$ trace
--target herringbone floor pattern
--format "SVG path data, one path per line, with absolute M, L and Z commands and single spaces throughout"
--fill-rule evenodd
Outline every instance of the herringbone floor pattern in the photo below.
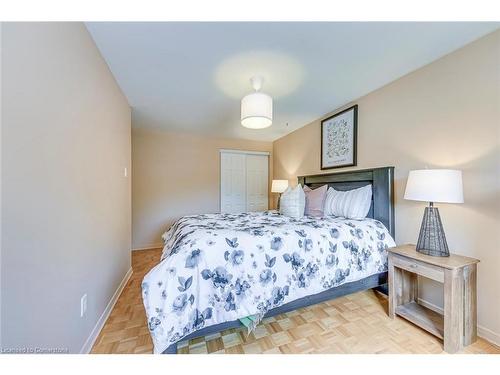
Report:
M 374 291 L 365 291 L 287 313 L 265 320 L 249 336 L 244 329 L 237 330 L 233 329 L 217 334 L 184 342 L 179 344 L 179 353 L 420 353 L 444 353 L 442 341 L 401 318 L 391 319 L 387 316 L 387 306 L 386 299 Z M 146 319 L 141 296 L 141 282 L 144 276 L 159 260 L 161 250 L 148 250 L 132 252 L 133 275 L 118 300 L 109 318 L 96 341 L 91 353 L 152 353 L 152 344 L 146 323 Z M 500 354 L 500 349 L 482 339 L 465 349 L 463 353 L 493 353 Z

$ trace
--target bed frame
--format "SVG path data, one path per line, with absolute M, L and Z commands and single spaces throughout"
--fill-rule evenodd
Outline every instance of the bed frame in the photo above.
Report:
M 345 191 L 372 184 L 372 203 L 367 217 L 378 220 L 386 226 L 393 238 L 395 234 L 394 221 L 394 192 L 393 188 L 394 172 L 394 167 L 383 167 L 379 168 L 358 170 L 345 172 L 303 176 L 298 177 L 298 183 L 314 188 L 326 184 L 338 190 Z M 270 317 L 353 293 L 374 288 L 387 294 L 387 272 L 382 272 L 354 282 L 346 283 L 317 294 L 301 298 L 270 310 L 265 314 L 264 318 Z M 235 320 L 203 328 L 184 337 L 182 341 L 208 335 L 232 328 L 243 327 L 239 320 Z M 162 354 L 177 354 L 177 343 L 173 343 Z

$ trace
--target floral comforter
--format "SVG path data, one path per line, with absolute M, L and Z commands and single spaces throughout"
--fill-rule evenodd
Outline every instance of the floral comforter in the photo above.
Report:
M 201 328 L 254 315 L 261 317 L 270 309 L 305 296 L 312 295 L 347 282 L 355 281 L 387 270 L 387 247 L 396 246 L 387 229 L 378 221 L 372 219 L 354 220 L 331 217 L 320 218 L 304 217 L 300 219 L 289 218 L 272 211 L 236 214 L 211 214 L 187 216 L 180 219 L 163 235 L 165 245 L 161 260 L 145 277 L 142 284 L 142 294 L 155 353 L 161 353 L 170 345 L 181 340 L 185 336 Z

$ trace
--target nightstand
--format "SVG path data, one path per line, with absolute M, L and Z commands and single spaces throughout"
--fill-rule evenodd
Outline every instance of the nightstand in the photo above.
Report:
M 476 282 L 478 259 L 451 254 L 449 257 L 437 257 L 425 255 L 417 252 L 414 245 L 403 245 L 388 249 L 389 279 L 389 315 L 392 319 L 397 315 L 402 317 L 440 338 L 444 340 L 444 350 L 449 353 L 454 353 L 476 341 L 477 335 Z M 444 316 L 418 303 L 418 286 L 417 279 L 418 275 L 437 281 L 444 284 Z

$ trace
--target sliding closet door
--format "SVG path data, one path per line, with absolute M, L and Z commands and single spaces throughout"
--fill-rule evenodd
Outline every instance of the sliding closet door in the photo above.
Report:
M 221 152 L 221 212 L 227 213 L 231 213 L 246 212 L 246 154 L 237 153 Z
M 246 189 L 247 187 L 246 196 L 246 207 L 248 212 L 255 211 L 264 211 L 268 209 L 268 155 L 250 155 L 246 155 Z
M 221 212 L 226 213 L 234 213 L 254 211 L 263 211 L 268 209 L 268 180 L 269 182 L 268 170 L 269 158 L 267 154 L 252 152 L 225 150 L 221 150 L 221 182 L 220 186 Z

